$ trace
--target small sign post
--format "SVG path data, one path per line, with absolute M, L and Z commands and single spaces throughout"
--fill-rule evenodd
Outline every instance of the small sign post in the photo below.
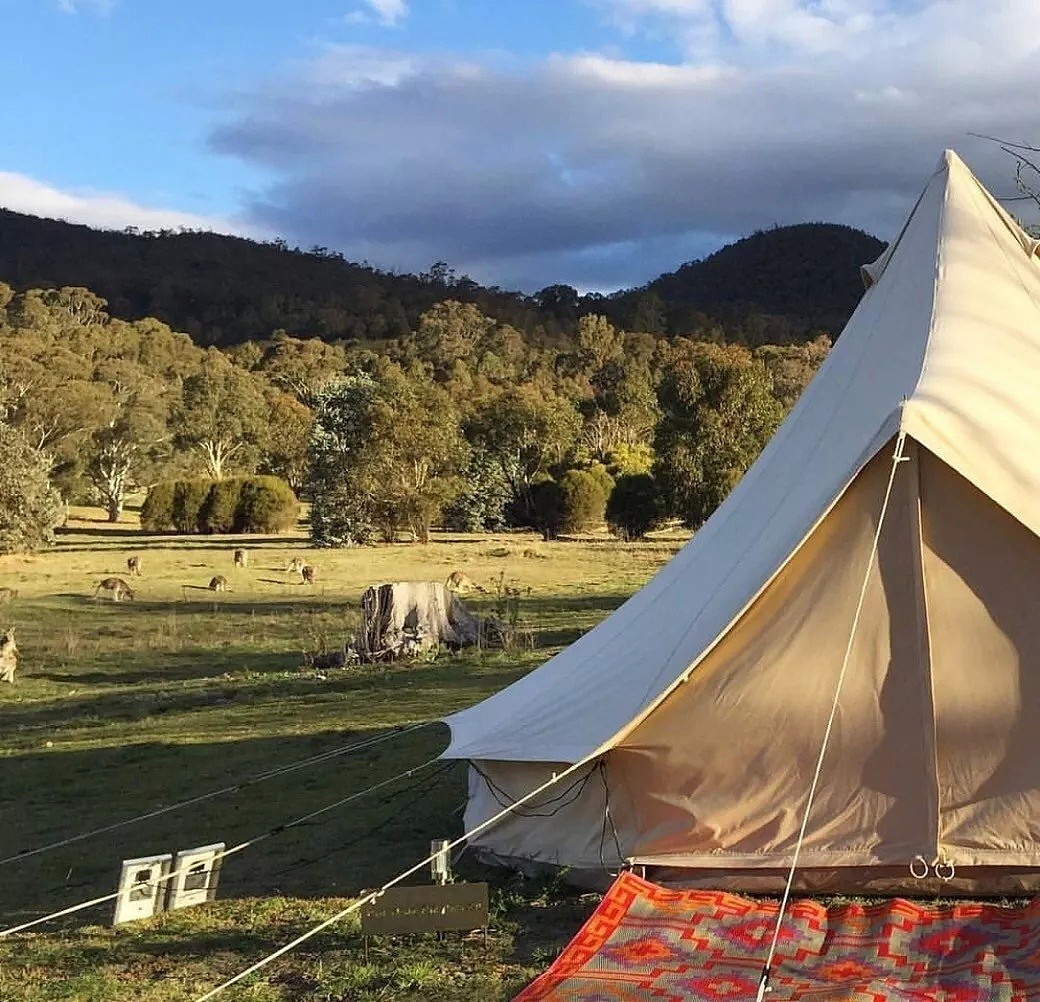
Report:
M 488 885 L 484 883 L 456 883 L 439 886 L 411 886 L 391 888 L 360 909 L 361 930 L 365 940 L 366 963 L 368 958 L 368 940 L 371 935 L 395 935 L 430 932 L 483 930 L 486 945 L 489 910 Z
M 223 842 L 177 852 L 171 871 L 175 874 L 169 881 L 167 909 L 173 910 L 205 903 L 215 899 L 225 844 Z
M 165 878 L 170 872 L 172 854 L 165 854 L 143 857 L 123 861 L 119 882 L 114 914 L 112 922 L 113 926 L 128 922 L 151 917 L 163 909 L 166 896 Z

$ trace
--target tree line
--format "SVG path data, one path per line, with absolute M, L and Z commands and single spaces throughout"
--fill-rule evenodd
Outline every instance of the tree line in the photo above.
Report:
M 567 284 L 551 284 L 531 295 L 481 284 L 438 261 L 420 274 L 397 273 L 345 260 L 341 254 L 320 246 L 304 248 L 195 231 L 103 231 L 0 209 L 0 278 L 17 289 L 86 287 L 107 300 L 110 315 L 126 320 L 152 315 L 203 345 L 227 346 L 266 337 L 276 330 L 333 341 L 385 342 L 414 332 L 423 313 L 447 298 L 473 304 L 485 315 L 519 330 L 528 343 L 559 346 L 573 338 L 582 315 L 604 315 L 618 328 L 661 336 L 688 336 L 700 340 L 723 339 L 751 346 L 805 342 L 823 331 L 835 336 L 860 298 L 859 266 L 880 254 L 881 243 L 864 232 L 843 226 L 813 223 L 769 229 L 737 241 L 702 260 L 693 261 L 638 288 L 608 294 L 582 293 Z
M 424 312 L 413 329 L 378 346 L 297 338 L 283 332 L 223 350 L 202 347 L 155 318 L 128 321 L 111 316 L 105 300 L 85 288 L 14 290 L 0 282 L 0 446 L 18 439 L 20 463 L 35 455 L 47 486 L 66 502 L 98 502 L 116 522 L 130 492 L 201 475 L 216 481 L 251 474 L 278 477 L 311 504 L 311 535 L 318 545 L 345 545 L 409 535 L 424 540 L 436 524 L 471 530 L 533 525 L 548 538 L 609 518 L 619 535 L 638 535 L 671 516 L 694 528 L 718 505 L 749 465 L 825 357 L 830 343 L 824 335 L 804 344 L 755 347 L 623 331 L 600 314 L 580 317 L 574 337 L 559 345 L 531 344 L 515 326 L 492 318 L 471 303 L 445 299 Z

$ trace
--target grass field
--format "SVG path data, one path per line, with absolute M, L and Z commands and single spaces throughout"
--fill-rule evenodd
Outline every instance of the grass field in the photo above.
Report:
M 303 532 L 276 538 L 147 536 L 138 531 L 131 512 L 118 527 L 104 524 L 98 511 L 77 509 L 53 551 L 32 557 L 0 557 L 0 584 L 19 588 L 20 598 L 0 608 L 0 629 L 15 626 L 23 666 L 15 685 L 0 687 L 0 858 L 201 793 L 405 724 L 434 720 L 504 687 L 591 627 L 637 588 L 681 545 L 678 537 L 625 545 L 605 539 L 544 543 L 533 536 L 440 536 L 428 545 L 397 545 L 338 551 L 306 551 Z M 460 834 L 465 766 L 441 763 L 372 796 L 270 837 L 225 861 L 218 903 L 111 930 L 111 903 L 0 942 L 0 998 L 5 1002 L 191 1000 L 345 905 L 360 889 L 377 885 L 427 854 L 430 839 Z M 592 908 L 595 898 L 492 873 L 494 923 L 487 951 L 479 939 L 453 936 L 374 941 L 367 965 L 356 926 L 349 918 L 220 997 L 232 1000 L 507 1000 L 548 963 Z M 367 749 L 131 827 L 0 867 L 0 929 L 113 890 L 121 859 L 221 841 L 231 846 L 433 758 L 447 743 L 447 728 L 439 723 Z M 519 589 L 520 636 L 512 650 L 445 655 L 427 663 L 317 671 L 305 666 L 305 653 L 340 645 L 356 621 L 358 599 L 366 586 L 388 580 L 443 579 L 459 568 L 490 592 L 469 604 L 490 611 L 503 584 Z M 132 553 L 144 559 L 132 605 L 91 600 L 98 578 L 124 572 Z M 305 555 L 320 571 L 313 588 L 283 571 L 293 555 Z M 214 595 L 203 587 L 216 572 L 229 577 L 233 592 Z M 249 549 L 250 567 L 232 568 L 233 547 Z

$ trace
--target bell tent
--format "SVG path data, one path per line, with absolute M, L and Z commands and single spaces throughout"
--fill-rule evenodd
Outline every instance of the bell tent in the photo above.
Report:
M 863 269 L 867 291 L 825 363 L 776 435 L 722 506 L 658 575 L 607 619 L 532 673 L 472 708 L 447 718 L 453 736 L 445 757 L 471 761 L 466 827 L 473 827 L 566 769 L 560 782 L 479 836 L 475 845 L 499 859 L 601 872 L 626 861 L 659 880 L 752 891 L 784 887 L 825 734 L 826 748 L 802 843 L 796 889 L 921 892 L 920 875 L 952 877 L 948 890 L 1001 893 L 1040 888 L 1040 270 L 1036 242 L 1025 233 L 952 152 L 946 153 L 898 235 L 878 261 Z

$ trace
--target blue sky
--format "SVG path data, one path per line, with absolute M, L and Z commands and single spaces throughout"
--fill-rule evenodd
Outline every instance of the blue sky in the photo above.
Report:
M 1040 141 L 1040 0 L 522 0 L 0 0 L 6 58 L 0 62 L 0 206 L 103 225 L 196 225 L 334 247 L 387 268 L 420 269 L 441 258 L 484 281 L 534 289 L 557 280 L 600 290 L 639 283 L 758 227 L 817 218 L 853 223 L 886 235 L 906 209 L 945 145 L 955 145 L 993 186 L 1011 191 L 1011 169 L 994 148 L 969 138 L 971 130 Z

